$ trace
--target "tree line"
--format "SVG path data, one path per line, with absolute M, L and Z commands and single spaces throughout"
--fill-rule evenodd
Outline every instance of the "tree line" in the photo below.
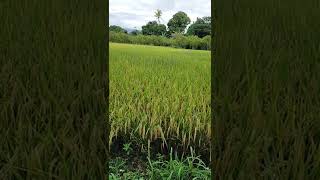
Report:
M 155 14 L 156 20 L 154 21 L 149 21 L 146 25 L 142 26 L 141 31 L 135 30 L 129 33 L 123 28 L 119 26 L 113 25 L 109 26 L 109 41 L 123 43 L 144 44 L 162 46 L 169 46 L 190 49 L 197 49 L 210 50 L 211 46 L 211 17 L 207 16 L 199 18 L 188 27 L 191 22 L 190 18 L 188 16 L 185 12 L 180 11 L 173 15 L 173 17 L 168 21 L 167 26 L 160 23 L 160 21 L 162 14 L 162 10 L 156 10 Z

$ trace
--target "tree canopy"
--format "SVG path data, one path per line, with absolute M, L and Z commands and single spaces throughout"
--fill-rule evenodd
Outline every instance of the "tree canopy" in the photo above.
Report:
M 187 26 L 191 21 L 187 14 L 181 11 L 180 11 L 173 15 L 173 16 L 169 21 L 167 25 L 169 30 L 170 34 L 176 33 L 180 33 L 184 32 L 184 31 Z
M 190 26 L 187 31 L 187 35 L 195 35 L 201 38 L 207 36 L 207 35 L 211 35 L 211 17 L 206 16 L 206 17 L 201 18 L 197 18 L 196 22 L 195 22 L 192 24 Z
M 130 34 L 135 35 L 141 34 L 141 31 L 137 30 L 133 30 Z
M 166 34 L 166 26 L 162 24 L 159 24 L 155 21 L 151 21 L 146 24 L 147 25 L 142 26 L 142 34 L 145 35 L 157 35 L 161 36 Z
M 153 21 L 149 21 L 146 25 L 142 26 L 142 31 L 134 30 L 129 34 L 134 35 L 142 34 L 144 35 L 148 35 L 165 36 L 169 38 L 174 36 L 178 34 L 192 36 L 196 36 L 202 38 L 206 36 L 211 36 L 212 32 L 211 22 L 212 20 L 210 16 L 206 16 L 199 18 L 188 27 L 187 31 L 185 31 L 187 26 L 190 24 L 191 20 L 185 12 L 180 11 L 173 15 L 171 19 L 167 22 L 167 28 L 164 24 L 160 24 L 160 19 L 162 15 L 162 10 L 156 9 L 154 16 L 158 19 Z M 127 30 L 119 26 L 115 25 L 112 25 L 109 27 L 109 31 L 124 33 L 128 34 Z
M 160 19 L 162 15 L 162 11 L 158 9 L 157 9 L 154 16 L 156 17 L 159 24 L 160 24 Z
M 112 24 L 109 28 L 109 31 L 120 32 L 127 33 L 127 30 L 126 30 L 119 26 L 113 25 Z

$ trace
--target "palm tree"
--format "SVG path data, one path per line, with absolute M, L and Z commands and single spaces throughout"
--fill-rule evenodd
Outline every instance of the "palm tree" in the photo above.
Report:
M 157 9 L 154 16 L 157 18 L 159 24 L 160 24 L 160 20 L 162 13 L 162 11 L 158 9 Z

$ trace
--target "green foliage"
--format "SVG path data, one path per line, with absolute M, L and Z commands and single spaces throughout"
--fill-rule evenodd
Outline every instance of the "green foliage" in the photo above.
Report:
M 119 26 L 113 25 L 112 24 L 109 28 L 109 32 L 110 31 L 121 33 L 122 32 L 123 33 L 127 33 L 127 30 L 126 30 Z
M 169 159 L 164 159 L 164 156 L 160 155 L 155 159 L 148 158 L 148 162 L 140 162 L 144 163 L 145 169 L 139 170 L 128 167 L 126 160 L 121 158 L 116 158 L 111 160 L 109 166 L 110 171 L 109 174 L 109 180 L 131 179 L 152 180 L 165 179 L 169 180 L 184 179 L 196 179 L 207 180 L 211 179 L 211 171 L 198 156 L 196 156 L 193 154 L 185 158 L 178 158 L 176 154 L 174 156 L 172 150 L 169 155 Z
M 205 16 L 201 19 L 205 22 L 203 23 L 210 24 L 211 24 L 212 20 L 213 19 L 209 16 Z
M 157 18 L 159 25 L 160 23 L 160 19 L 162 15 L 162 11 L 158 9 L 157 9 L 154 16 Z
M 111 31 L 109 31 L 109 41 L 113 42 L 124 43 L 131 43 L 129 36 L 130 37 L 128 34 L 122 33 L 118 33 Z
M 173 34 L 173 38 L 162 37 L 164 36 L 146 35 L 139 34 L 137 35 L 131 35 L 123 33 L 109 32 L 109 41 L 112 42 L 122 43 L 135 44 L 147 45 L 162 46 L 168 46 L 172 47 L 188 49 L 203 50 L 210 50 L 211 48 L 211 37 L 209 36 L 205 36 L 207 37 L 200 38 L 196 36 L 187 36 L 177 33 Z
M 108 175 L 110 180 L 131 179 L 129 180 L 138 180 L 142 179 L 142 180 L 146 179 L 143 177 L 145 177 L 144 173 L 136 169 L 135 171 L 131 170 L 129 170 L 129 168 L 125 159 L 118 157 L 114 159 L 112 159 L 110 160 L 109 165 L 109 175 Z
M 126 166 L 125 168 L 126 162 L 122 159 L 118 157 L 114 159 L 112 159 L 109 163 L 109 168 L 110 174 L 112 173 L 116 173 L 117 171 L 117 173 L 125 171 L 124 168 L 125 170 Z
M 134 30 L 129 34 L 133 35 L 137 35 L 142 34 L 142 32 L 138 30 Z
M 123 150 L 125 151 L 127 155 L 130 155 L 131 151 L 133 150 L 131 146 L 131 143 L 128 143 L 124 144 Z
M 156 35 L 161 36 L 165 35 L 166 31 L 166 26 L 162 24 L 159 24 L 155 21 L 151 21 L 146 24 L 147 25 L 142 26 L 142 34 L 145 35 Z
M 173 15 L 173 16 L 169 21 L 167 25 L 169 30 L 170 34 L 177 33 L 183 33 L 188 24 L 192 21 L 190 19 L 187 15 L 187 14 L 181 11 L 180 11 Z
M 213 37 L 209 36 L 206 36 L 202 38 L 202 49 L 211 49 L 211 38 Z
M 189 35 L 195 35 L 201 38 L 203 37 L 211 34 L 211 25 L 209 24 L 199 24 L 195 23 L 193 24 L 188 28 L 187 33 Z
M 195 35 L 201 38 L 207 36 L 207 35 L 211 35 L 211 18 L 209 17 L 204 17 L 202 18 L 197 18 L 196 22 L 190 25 L 187 31 L 187 35 Z
M 153 161 L 151 161 L 148 157 L 149 164 L 149 168 L 147 171 L 147 173 L 150 179 L 173 179 L 171 180 L 180 179 L 200 179 L 207 180 L 211 179 L 211 171 L 199 157 L 194 155 L 193 153 L 188 157 L 185 159 L 179 159 L 177 155 L 175 153 L 175 157 L 173 157 L 173 152 L 171 149 L 170 155 L 170 159 L 166 161 L 160 156 L 157 160 Z M 191 151 L 192 153 L 192 148 Z
M 210 36 L 207 36 L 203 38 L 200 38 L 196 36 L 185 36 L 179 33 L 175 33 L 174 35 L 173 33 L 173 46 L 187 49 L 210 50 L 211 46 L 211 40 Z

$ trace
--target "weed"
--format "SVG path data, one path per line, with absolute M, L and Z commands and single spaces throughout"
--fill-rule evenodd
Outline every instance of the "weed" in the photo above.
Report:
M 127 155 L 130 155 L 131 151 L 133 150 L 131 146 L 130 147 L 131 143 L 127 143 L 125 144 L 124 145 L 123 150 L 125 151 Z

